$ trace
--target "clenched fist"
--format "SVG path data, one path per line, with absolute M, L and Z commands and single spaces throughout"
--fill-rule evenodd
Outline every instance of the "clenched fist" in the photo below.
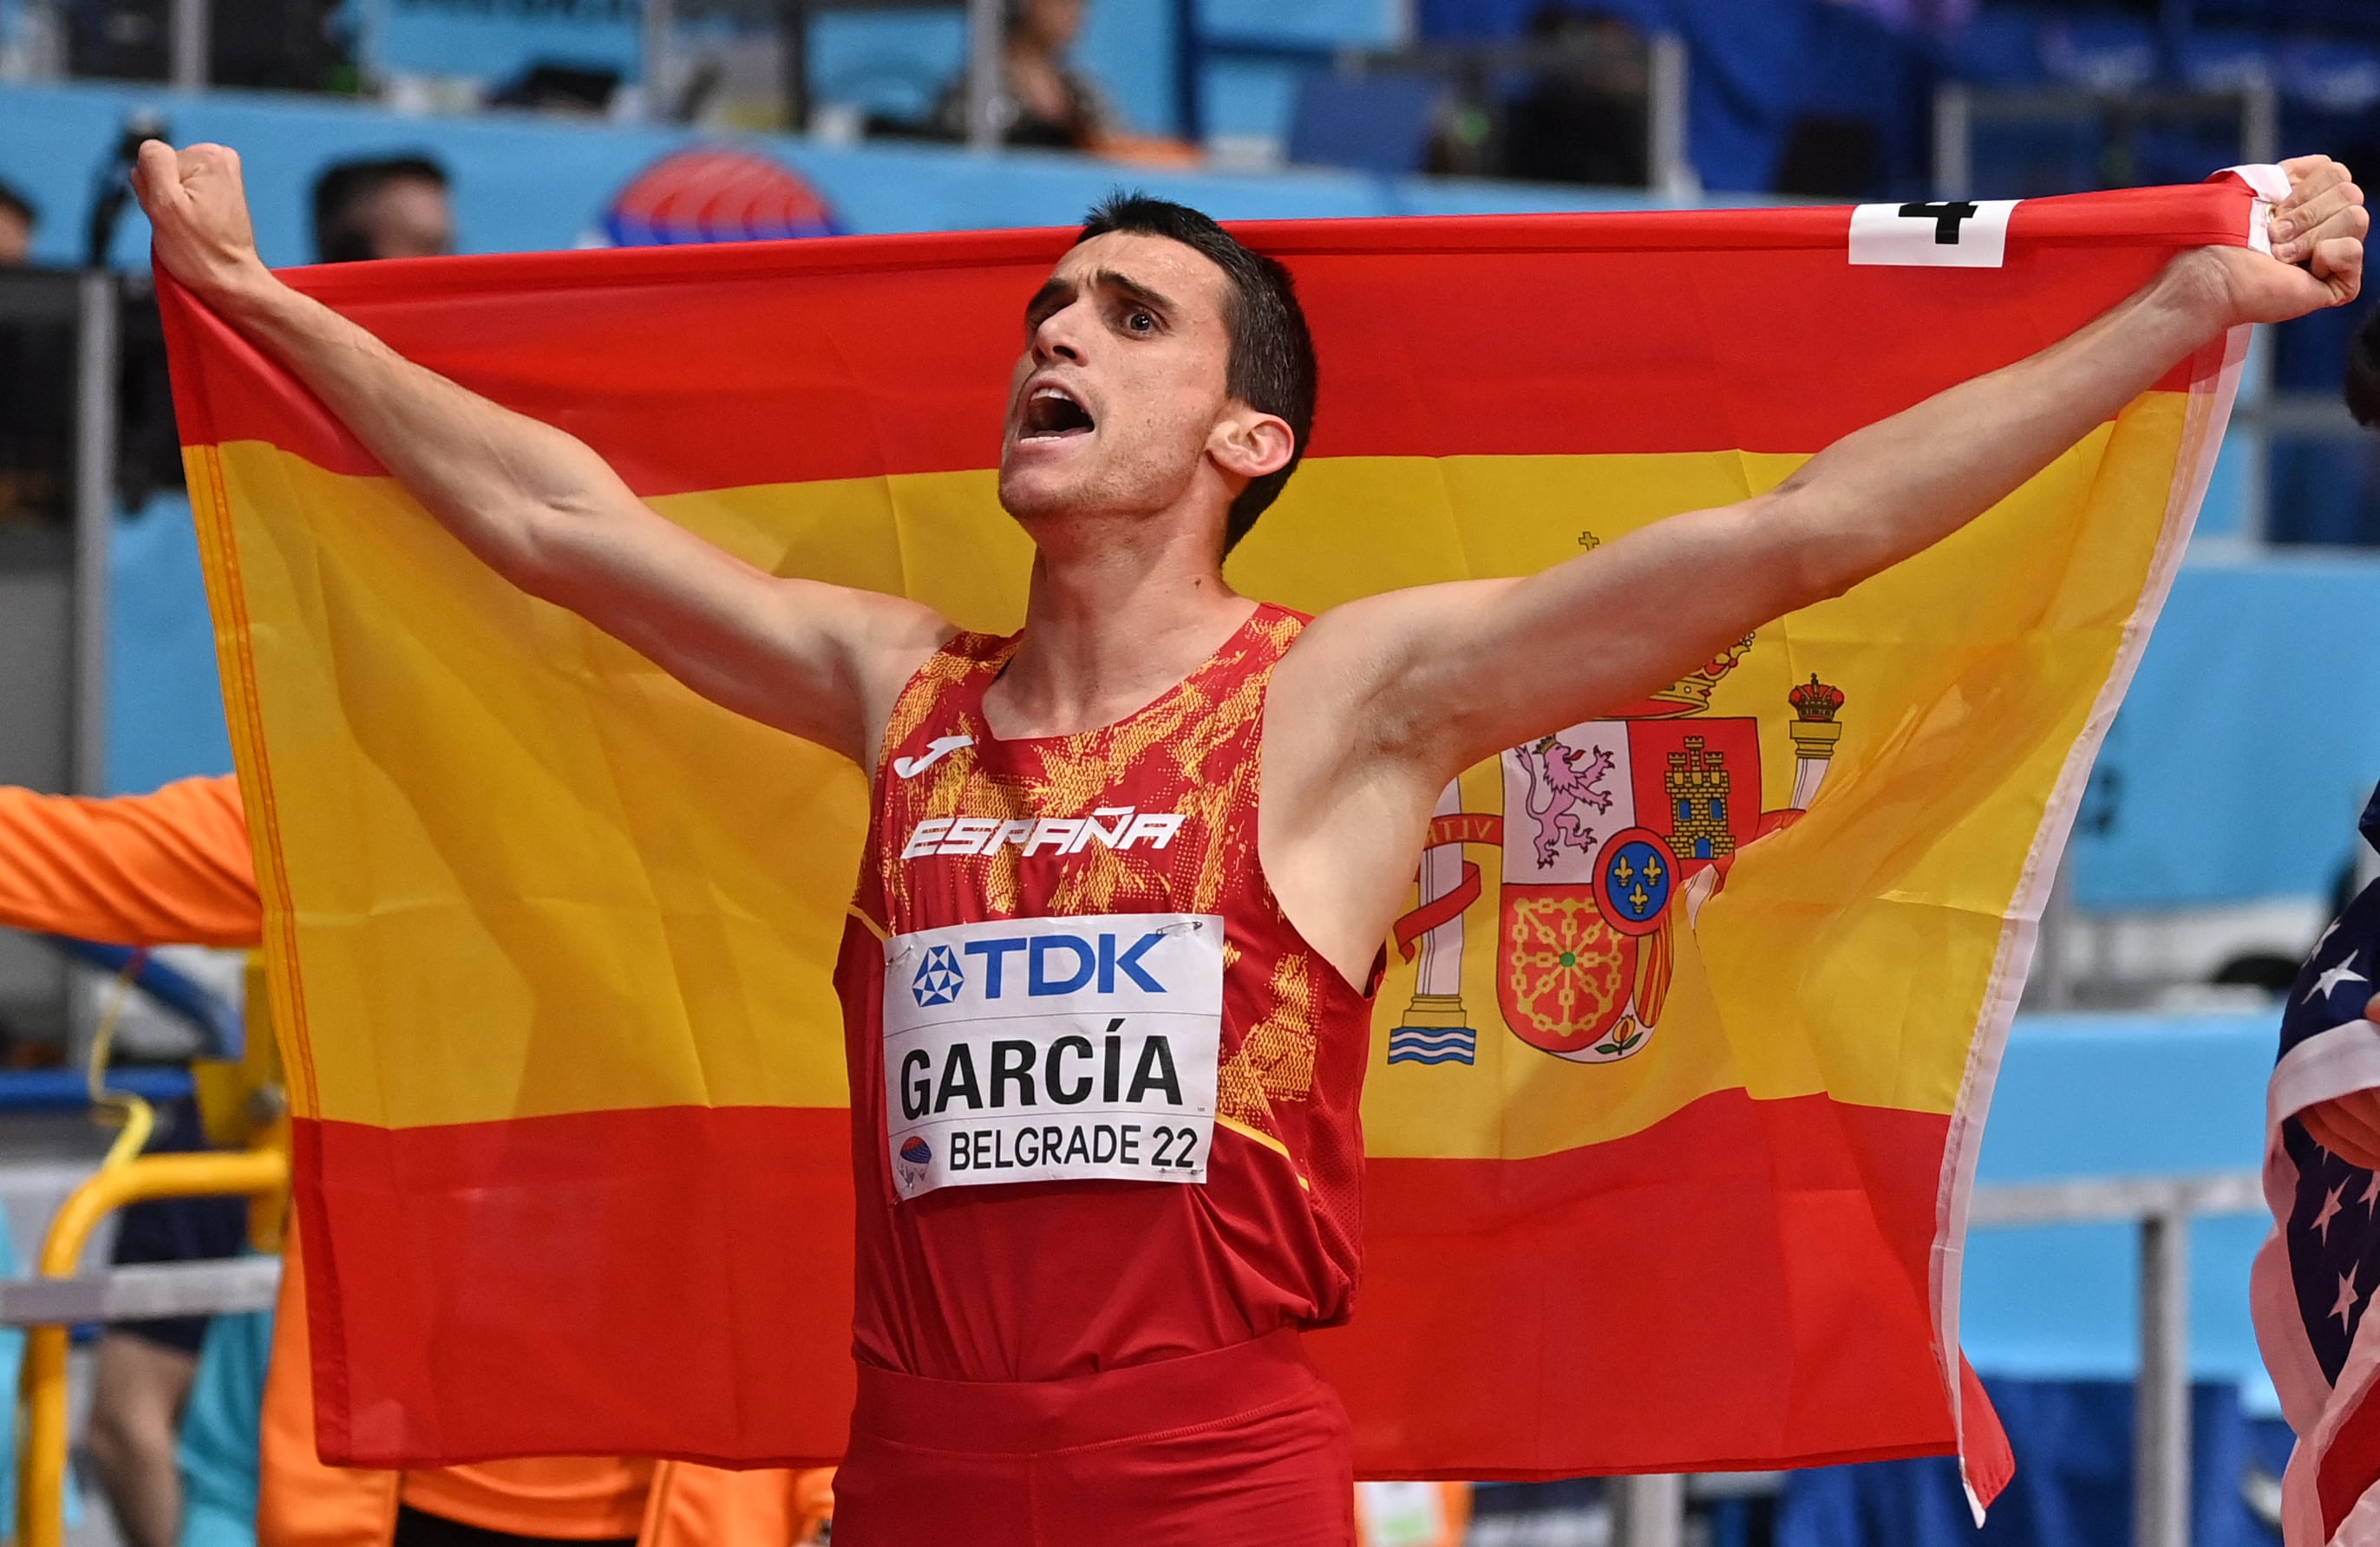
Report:
M 212 302 L 223 302 L 273 281 L 257 255 L 237 153 L 221 145 L 200 144 L 177 151 L 159 140 L 142 144 L 132 177 L 134 190 L 153 228 L 153 250 L 160 264 L 179 282 Z
M 2369 219 L 2363 195 L 2345 166 L 2324 155 L 2293 158 L 2279 164 L 2289 180 L 2290 194 L 2274 209 L 2269 229 L 2273 250 L 2270 258 L 2243 248 L 2209 248 L 2188 256 L 2210 286 L 2208 299 L 2222 325 L 2281 321 L 2354 300 L 2360 291 Z

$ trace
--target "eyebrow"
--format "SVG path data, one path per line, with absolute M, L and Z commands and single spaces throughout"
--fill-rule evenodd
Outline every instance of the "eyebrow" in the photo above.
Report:
M 1093 278 L 1096 284 L 1117 291 L 1146 306 L 1171 315 L 1175 311 L 1174 303 L 1162 294 L 1115 270 L 1103 269 L 1096 272 Z
M 1114 291 L 1139 304 L 1172 317 L 1179 314 L 1172 299 L 1119 271 L 1102 268 L 1089 275 L 1092 287 Z M 1036 292 L 1024 309 L 1027 326 L 1036 325 L 1077 293 L 1075 284 L 1052 276 Z

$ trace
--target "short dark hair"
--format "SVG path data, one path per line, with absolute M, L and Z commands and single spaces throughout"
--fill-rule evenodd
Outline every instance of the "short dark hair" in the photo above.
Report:
M 0 209 L 14 214 L 30 228 L 39 224 L 39 210 L 28 197 L 7 183 L 0 181 Z
M 312 221 L 317 259 L 323 262 L 345 262 L 374 259 L 370 236 L 356 217 L 362 207 L 389 182 L 407 180 L 428 182 L 443 190 L 449 187 L 449 178 L 441 164 L 426 156 L 410 154 L 379 159 L 358 159 L 334 163 L 318 177 L 312 190 Z
M 2380 427 L 2380 309 L 2369 314 L 2350 343 L 2343 394 L 2347 405 L 2358 422 L 2368 427 Z
M 1228 294 L 1223 318 L 1231 340 L 1226 383 L 1231 395 L 1258 411 L 1283 418 L 1294 436 L 1291 459 L 1279 470 L 1252 480 L 1234 501 L 1227 515 L 1224 548 L 1227 554 L 1275 501 L 1305 453 L 1314 417 L 1318 374 L 1316 350 L 1289 272 L 1281 262 L 1247 248 L 1201 212 L 1136 192 L 1118 191 L 1088 212 L 1076 243 L 1111 233 L 1151 235 L 1180 242 L 1214 262 L 1227 277 Z

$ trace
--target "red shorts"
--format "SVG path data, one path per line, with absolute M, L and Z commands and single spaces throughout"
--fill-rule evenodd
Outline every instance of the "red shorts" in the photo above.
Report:
M 1231 1348 L 1056 1382 L 951 1383 L 861 1367 L 849 1451 L 834 1481 L 836 1547 L 1346 1547 L 1354 1541 L 1351 1432 L 1339 1398 L 1307 1362 L 1294 1329 Z

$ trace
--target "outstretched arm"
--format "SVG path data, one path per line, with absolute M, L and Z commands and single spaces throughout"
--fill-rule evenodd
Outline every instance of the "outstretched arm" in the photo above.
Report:
M 1406 889 L 1434 798 L 1461 769 L 1532 736 L 1593 718 L 1666 685 L 1770 620 L 1834 595 L 1944 538 L 2016 489 L 2200 346 L 2237 323 L 2278 320 L 2352 299 L 2360 286 L 2365 219 L 2361 193 L 2335 163 L 2310 157 L 2289 165 L 2296 193 L 2276 214 L 2276 254 L 2205 248 L 2177 258 L 2144 289 L 2060 344 L 1842 438 L 1773 490 L 1730 506 L 1668 518 L 1536 575 L 1420 587 L 1362 599 L 1328 612 L 1303 634 L 1273 679 L 1265 743 L 1264 865 L 1284 906 L 1316 945 L 1352 977 L 1364 968 Z
M 1382 730 L 1433 781 L 1520 740 L 1656 690 L 1756 626 L 1835 594 L 1945 538 L 2015 490 L 2194 350 L 2236 323 L 2279 320 L 2353 298 L 2361 283 L 2362 192 L 2325 157 L 2290 163 L 2299 192 L 2276 216 L 2275 230 L 2296 232 L 2270 258 L 2244 248 L 2204 248 L 2176 258 L 2149 285 L 2074 335 L 2022 361 L 1951 389 L 1836 442 L 1773 490 L 1731 506 L 1674 517 L 1533 576 L 1420 588 L 1354 603 L 1317 623 L 1314 645 L 1357 644 L 1380 705 L 1411 706 Z
M 770 574 L 699 539 L 650 509 L 595 452 L 567 433 L 502 407 L 402 357 L 359 326 L 284 284 L 263 267 L 253 245 L 237 154 L 208 144 L 179 151 L 156 141 L 143 147 L 134 179 L 161 264 L 240 332 L 298 376 L 435 518 L 492 568 L 528 593 L 569 609 L 638 650 L 694 690 L 730 708 L 866 762 L 869 736 L 913 669 L 953 631 L 929 609 L 899 598 Z

